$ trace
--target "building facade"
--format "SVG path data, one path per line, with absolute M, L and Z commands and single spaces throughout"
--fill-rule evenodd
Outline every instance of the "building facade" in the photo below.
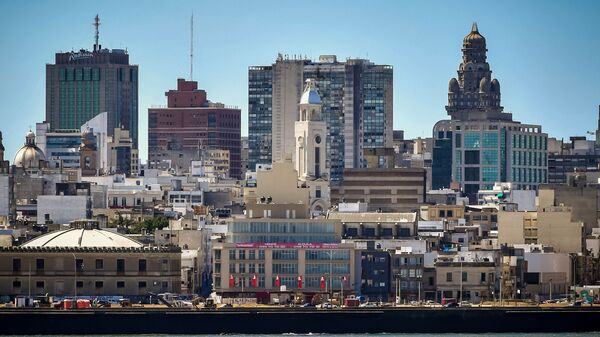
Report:
M 227 107 L 220 103 L 209 102 L 205 91 L 198 89 L 197 82 L 178 79 L 177 84 L 177 89 L 166 92 L 168 103 L 166 107 L 148 109 L 148 152 L 150 168 L 158 167 L 162 161 L 176 162 L 181 158 L 189 158 L 180 168 L 189 170 L 190 160 L 200 160 L 205 149 L 229 150 L 230 174 L 232 178 L 240 178 L 241 168 L 241 136 L 240 132 L 241 112 L 237 107 Z
M 108 133 L 112 136 L 114 128 L 123 128 L 130 131 L 135 149 L 138 145 L 138 66 L 130 64 L 128 50 L 118 49 L 104 49 L 96 42 L 92 51 L 85 50 L 56 53 L 54 64 L 46 64 L 46 120 L 50 125 L 50 130 L 65 129 L 78 129 L 86 122 L 102 112 L 107 112 L 109 129 Z
M 340 63 L 334 55 L 325 55 L 320 57 L 318 62 L 300 58 L 292 59 L 280 55 L 272 66 L 253 66 L 249 68 L 249 166 L 252 171 L 257 164 L 267 164 L 294 154 L 294 121 L 298 120 L 296 105 L 300 99 L 304 79 L 313 78 L 322 100 L 322 116 L 327 125 L 327 156 L 333 182 L 342 179 L 344 168 L 363 167 L 363 149 L 385 147 L 391 147 L 393 135 L 392 123 L 393 113 L 393 68 L 387 65 L 376 65 L 365 59 L 351 59 Z
M 339 185 L 331 187 L 331 201 L 333 205 L 342 202 L 367 202 L 369 211 L 404 212 L 408 212 L 416 210 L 425 201 L 426 183 L 426 170 L 419 168 L 396 168 L 392 169 L 344 169 L 344 179 Z

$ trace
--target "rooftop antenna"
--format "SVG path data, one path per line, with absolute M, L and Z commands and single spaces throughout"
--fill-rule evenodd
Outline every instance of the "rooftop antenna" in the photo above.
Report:
M 193 25 L 193 13 L 192 11 L 190 26 L 190 33 L 191 31 L 190 40 L 190 81 L 193 81 L 193 32 L 194 34 Z
M 98 13 L 95 17 L 94 24 L 93 24 L 95 27 L 95 38 L 94 51 L 98 51 L 100 50 L 99 41 L 99 31 L 100 21 Z

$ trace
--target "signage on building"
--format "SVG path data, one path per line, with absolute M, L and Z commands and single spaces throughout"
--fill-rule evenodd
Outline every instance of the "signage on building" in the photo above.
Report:
M 302 248 L 311 249 L 335 249 L 339 248 L 339 243 L 237 243 L 235 248 L 264 248 L 287 249 L 291 249 L 295 248 L 298 249 Z
M 80 51 L 82 52 L 71 52 L 69 58 L 69 62 L 76 61 L 82 59 L 93 58 L 93 53 L 85 51 Z

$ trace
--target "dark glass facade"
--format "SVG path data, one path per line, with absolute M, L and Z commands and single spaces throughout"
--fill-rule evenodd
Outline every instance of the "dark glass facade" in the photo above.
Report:
M 57 53 L 55 57 L 55 64 L 46 64 L 46 119 L 50 124 L 51 131 L 59 129 L 78 129 L 86 122 L 102 112 L 108 112 L 109 135 L 113 135 L 113 128 L 122 128 L 130 130 L 135 149 L 137 148 L 138 136 L 138 65 L 129 65 L 129 56 L 126 51 L 103 49 L 99 51 L 90 52 L 83 50 L 77 52 Z

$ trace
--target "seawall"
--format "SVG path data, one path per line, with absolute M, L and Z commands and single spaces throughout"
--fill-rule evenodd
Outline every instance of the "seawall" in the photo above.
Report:
M 239 333 L 262 334 L 301 333 L 407 333 L 492 332 L 583 332 L 600 330 L 600 311 L 595 308 L 566 308 L 538 309 L 480 308 L 458 309 L 421 308 L 363 309 L 325 310 L 303 309 L 234 309 L 213 311 L 148 309 L 117 309 L 66 311 L 37 309 L 7 309 L 0 311 L 0 324 L 3 334 L 206 334 Z

